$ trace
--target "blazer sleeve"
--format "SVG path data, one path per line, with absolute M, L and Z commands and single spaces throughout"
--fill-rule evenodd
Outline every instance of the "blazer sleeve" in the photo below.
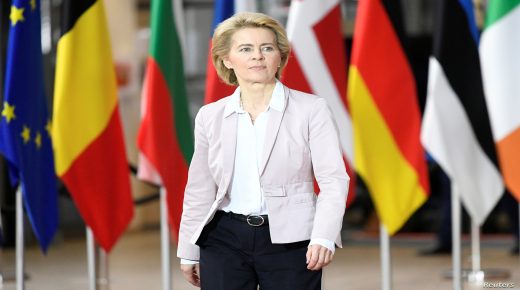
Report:
M 316 215 L 315 214 L 311 239 L 320 238 L 327 239 L 335 242 L 338 247 L 342 247 L 340 234 L 345 210 L 349 183 L 349 177 L 346 171 L 338 135 L 338 131 L 330 109 L 327 104 L 325 99 L 319 97 L 313 104 L 309 122 L 309 145 L 311 153 L 314 174 L 320 188 L 320 192 L 317 199 Z
M 190 260 L 199 260 L 199 247 L 189 242 L 190 240 L 208 213 L 212 204 L 215 200 L 217 187 L 211 174 L 208 163 L 208 150 L 209 146 L 204 123 L 204 111 L 205 107 L 202 107 L 196 117 L 194 134 L 195 138 L 195 144 L 194 153 L 190 165 L 188 175 L 188 179 L 184 195 L 183 210 L 179 232 L 179 238 L 177 254 L 179 258 Z

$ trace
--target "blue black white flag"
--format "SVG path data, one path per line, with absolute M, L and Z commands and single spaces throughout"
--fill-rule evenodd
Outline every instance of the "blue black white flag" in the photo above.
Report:
M 498 162 L 484 95 L 478 49 L 479 34 L 475 21 L 473 4 L 472 0 L 436 0 L 437 9 L 433 40 L 433 54 L 430 58 L 429 69 L 428 92 L 422 127 L 421 138 L 425 147 L 447 174 L 460 193 L 463 204 L 474 221 L 481 226 L 504 192 L 504 187 L 498 166 Z

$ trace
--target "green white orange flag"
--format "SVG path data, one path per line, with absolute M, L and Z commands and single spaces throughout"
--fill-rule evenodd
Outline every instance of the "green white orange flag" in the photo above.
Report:
M 390 235 L 396 233 L 414 212 L 418 208 L 426 201 L 429 191 L 425 154 L 420 142 L 420 113 L 416 93 L 416 87 L 413 74 L 403 47 L 403 30 L 401 26 L 400 1 L 388 0 L 360 0 L 358 6 L 354 35 L 348 87 L 348 99 L 352 114 L 354 137 L 354 160 L 356 169 L 365 182 L 370 192 L 380 219 Z
M 520 34 L 517 30 L 520 26 L 520 0 L 489 0 L 484 30 L 481 36 L 480 47 L 480 55 L 485 95 L 494 139 L 497 147 L 499 162 L 506 186 L 519 201 L 520 199 L 520 84 L 519 78 L 520 74 Z
M 116 78 L 104 8 L 102 0 L 63 0 L 62 35 L 58 42 L 54 102 L 52 135 L 53 139 L 57 174 L 68 189 L 85 223 L 92 229 L 95 239 L 104 250 L 109 252 L 128 225 L 133 215 L 133 203 L 131 194 L 128 165 L 118 105 Z
M 173 229 L 172 233 L 177 237 L 181 217 L 184 192 L 187 180 L 188 168 L 193 152 L 193 135 L 186 92 L 181 47 L 173 13 L 171 0 L 153 0 L 152 4 L 151 19 L 151 36 L 147 66 L 143 89 L 141 110 L 142 120 L 138 135 L 138 147 L 140 151 L 139 166 L 139 178 L 161 185 L 166 189 L 168 204 L 169 221 Z

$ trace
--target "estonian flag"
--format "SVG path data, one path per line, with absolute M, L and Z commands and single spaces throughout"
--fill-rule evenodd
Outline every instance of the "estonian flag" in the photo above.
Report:
M 460 194 L 465 207 L 475 223 L 482 224 L 500 198 L 504 190 L 502 179 L 498 167 L 497 157 L 484 96 L 478 50 L 478 32 L 475 22 L 472 0 L 443 0 L 438 2 L 433 44 L 433 54 L 430 58 L 428 88 L 428 92 L 421 136 L 421 140 L 428 151 L 448 175 Z

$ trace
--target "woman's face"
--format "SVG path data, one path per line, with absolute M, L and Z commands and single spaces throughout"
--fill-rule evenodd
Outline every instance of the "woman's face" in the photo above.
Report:
M 275 83 L 275 76 L 281 62 L 280 52 L 277 46 L 275 35 L 270 29 L 262 28 L 244 28 L 235 32 L 232 37 L 230 51 L 227 57 L 224 58 L 224 65 L 229 69 L 233 69 L 238 81 L 239 85 L 259 83 Z

